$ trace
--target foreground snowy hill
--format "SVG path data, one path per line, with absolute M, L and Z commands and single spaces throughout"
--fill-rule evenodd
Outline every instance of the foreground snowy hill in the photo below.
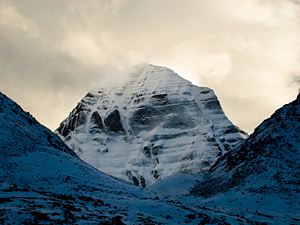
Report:
M 166 68 L 144 64 L 132 68 L 129 74 L 129 80 L 119 88 L 106 89 L 102 88 L 97 88 L 87 94 L 65 120 L 61 124 L 56 132 L 69 147 L 77 153 L 80 158 L 102 171 L 129 181 L 139 186 L 147 186 L 170 175 L 177 173 L 194 174 L 208 170 L 215 161 L 224 153 L 235 146 L 247 135 L 232 124 L 224 114 L 217 98 L 211 89 L 204 87 L 198 87 L 185 80 L 171 70 Z
M 205 206 L 205 207 L 226 212 L 230 215 L 238 215 L 243 218 L 249 219 L 267 224 L 299 224 L 300 222 L 300 150 L 300 94 L 296 100 L 284 106 L 278 110 L 268 119 L 263 122 L 254 132 L 251 136 L 236 149 L 227 153 L 219 159 L 206 175 L 191 176 L 179 175 L 167 179 L 151 187 L 152 190 L 160 190 L 161 193 L 181 199 L 181 201 L 197 208 Z M 168 191 L 171 185 L 176 186 L 176 183 L 181 183 L 173 191 Z
M 182 204 L 159 196 L 144 189 L 102 173 L 80 160 L 57 136 L 41 125 L 31 116 L 25 112 L 15 103 L 0 92 L 0 217 L 0 224 L 181 224 L 185 223 L 196 224 L 229 224 L 236 223 L 238 219 L 229 217 L 225 219 L 223 213 L 215 213 L 209 210 L 193 210 Z

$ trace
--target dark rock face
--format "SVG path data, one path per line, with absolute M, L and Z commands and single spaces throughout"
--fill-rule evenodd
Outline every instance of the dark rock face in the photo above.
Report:
M 134 185 L 139 186 L 141 185 L 142 187 L 146 187 L 146 182 L 143 176 L 141 176 L 139 177 L 134 175 L 133 172 L 134 171 L 128 170 L 126 171 L 126 175 L 129 179 Z
M 72 114 L 72 118 L 64 124 L 62 123 L 57 130 L 65 137 L 72 131 L 74 131 L 78 126 L 83 125 L 86 121 L 85 113 L 84 112 L 81 104 L 78 104 L 74 110 L 73 110 Z
M 167 128 L 172 129 L 170 128 L 179 129 L 190 129 L 195 127 L 195 123 L 194 125 L 192 117 L 187 114 L 183 113 L 172 117 L 169 117 L 166 121 L 163 126 L 163 128 Z
M 101 117 L 97 111 L 96 111 L 92 113 L 90 121 L 91 122 L 90 133 L 99 133 L 103 131 L 104 131 L 104 127 Z
M 146 181 L 144 177 L 142 175 L 140 178 L 140 182 L 141 186 L 145 188 L 146 186 Z
M 156 127 L 158 125 L 163 121 L 163 114 L 157 109 L 153 107 L 143 107 L 137 110 L 133 113 L 131 119 L 130 117 L 130 122 L 132 129 L 135 134 L 138 134 L 139 132 L 144 130 L 149 131 Z
M 123 128 L 121 121 L 120 114 L 118 110 L 115 110 L 109 114 L 105 119 L 104 122 L 109 131 L 119 132 L 124 131 Z
M 91 116 L 91 122 L 94 123 L 96 128 L 99 129 L 103 129 L 103 123 L 101 117 L 97 111 L 95 111 Z

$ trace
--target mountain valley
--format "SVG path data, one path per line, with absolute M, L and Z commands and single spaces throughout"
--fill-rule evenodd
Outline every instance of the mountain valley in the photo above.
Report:
M 300 224 L 300 151 L 300 95 L 292 102 L 278 109 L 272 116 L 261 123 L 250 136 L 232 124 L 225 115 L 214 92 L 208 88 L 195 86 L 167 68 L 150 65 L 144 65 L 132 68 L 128 81 L 123 86 L 112 89 L 95 88 L 84 97 L 54 133 L 42 125 L 33 117 L 8 97 L 0 92 L 0 224 L 14 224 L 222 224 L 226 225 L 251 224 Z

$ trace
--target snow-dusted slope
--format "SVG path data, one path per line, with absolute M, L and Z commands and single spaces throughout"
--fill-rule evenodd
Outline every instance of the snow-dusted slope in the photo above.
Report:
M 177 176 L 171 177 L 150 187 L 153 190 L 159 190 L 163 194 L 176 196 L 176 199 L 181 198 L 181 201 L 198 208 L 200 206 L 226 212 L 230 215 L 237 215 L 250 221 L 255 221 L 268 224 L 300 224 L 300 200 L 299 200 L 300 188 L 300 94 L 295 101 L 282 107 L 260 125 L 249 138 L 245 141 L 235 150 L 229 152 L 220 158 L 207 174 L 203 174 L 197 177 L 185 176 Z M 172 192 L 168 192 L 168 187 L 180 183 L 181 185 Z M 191 194 L 187 193 L 191 190 Z
M 146 186 L 175 173 L 183 173 L 194 174 L 208 170 L 218 157 L 238 144 L 246 135 L 232 124 L 224 114 L 217 98 L 211 89 L 204 87 L 198 87 L 185 80 L 171 70 L 166 68 L 146 64 L 134 67 L 129 73 L 129 79 L 122 87 L 109 89 L 97 88 L 87 94 L 70 114 L 68 118 L 64 120 L 56 131 L 67 145 L 78 154 L 80 158 L 102 171 L 132 182 L 137 185 Z
M 0 92 L 0 216 L 0 224 L 177 224 L 184 223 L 197 224 L 201 222 L 209 224 L 226 224 L 218 219 L 222 214 L 216 215 L 208 210 L 207 214 L 202 210 L 195 211 L 190 209 L 182 204 L 162 198 L 144 189 L 102 173 L 80 160 L 68 147 L 63 144 L 57 136 L 41 125 L 31 116 L 23 110 L 11 100 Z M 228 218 L 228 222 L 237 220 Z
M 195 189 L 195 193 L 207 196 L 211 196 L 215 194 L 236 186 L 244 185 L 246 181 L 247 186 L 251 186 L 254 191 L 270 193 L 277 193 L 281 195 L 285 195 L 290 196 L 296 193 L 300 193 L 300 133 L 300 94 L 296 100 L 289 104 L 284 106 L 278 110 L 268 119 L 264 121 L 244 143 L 237 149 L 232 151 L 220 158 L 216 164 L 211 169 L 212 179 L 206 184 L 213 188 L 206 188 L 203 182 L 201 188 Z M 260 182 L 256 182 L 258 177 L 263 178 Z M 210 186 L 213 181 L 214 185 Z

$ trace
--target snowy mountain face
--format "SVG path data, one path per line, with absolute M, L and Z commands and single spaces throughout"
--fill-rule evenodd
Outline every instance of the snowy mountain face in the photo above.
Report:
M 169 196 L 168 187 L 180 183 L 182 187 L 179 187 L 170 194 L 191 206 L 198 207 L 200 206 L 213 209 L 217 211 L 221 210 L 229 215 L 239 216 L 241 218 L 246 218 L 248 222 L 253 221 L 268 224 L 300 224 L 300 203 L 299 199 L 300 189 L 300 138 L 299 134 L 300 126 L 300 94 L 295 101 L 282 107 L 260 125 L 249 138 L 242 143 L 237 149 L 230 151 L 219 159 L 210 170 L 205 174 L 194 176 L 174 176 L 150 187 L 153 190 L 159 190 Z
M 102 173 L 82 161 L 53 133 L 38 123 L 35 119 L 4 95 L 0 93 L 0 203 L 0 224 L 7 224 L 181 224 L 230 224 L 237 220 L 229 217 L 225 219 L 223 213 L 215 213 L 209 210 L 194 210 L 179 202 L 164 198 L 143 188 L 137 187 L 129 183 Z
M 78 104 L 70 114 L 60 125 L 56 132 L 69 147 L 77 153 L 80 158 L 102 171 L 129 181 L 136 185 L 145 187 L 173 174 L 180 173 L 195 174 L 208 170 L 218 157 L 237 145 L 247 135 L 232 124 L 224 114 L 217 98 L 212 90 L 208 88 L 195 86 L 170 70 L 166 68 L 150 65 L 142 65 L 134 68 L 130 73 L 128 81 L 121 87 L 108 89 L 97 88 L 87 94 Z

